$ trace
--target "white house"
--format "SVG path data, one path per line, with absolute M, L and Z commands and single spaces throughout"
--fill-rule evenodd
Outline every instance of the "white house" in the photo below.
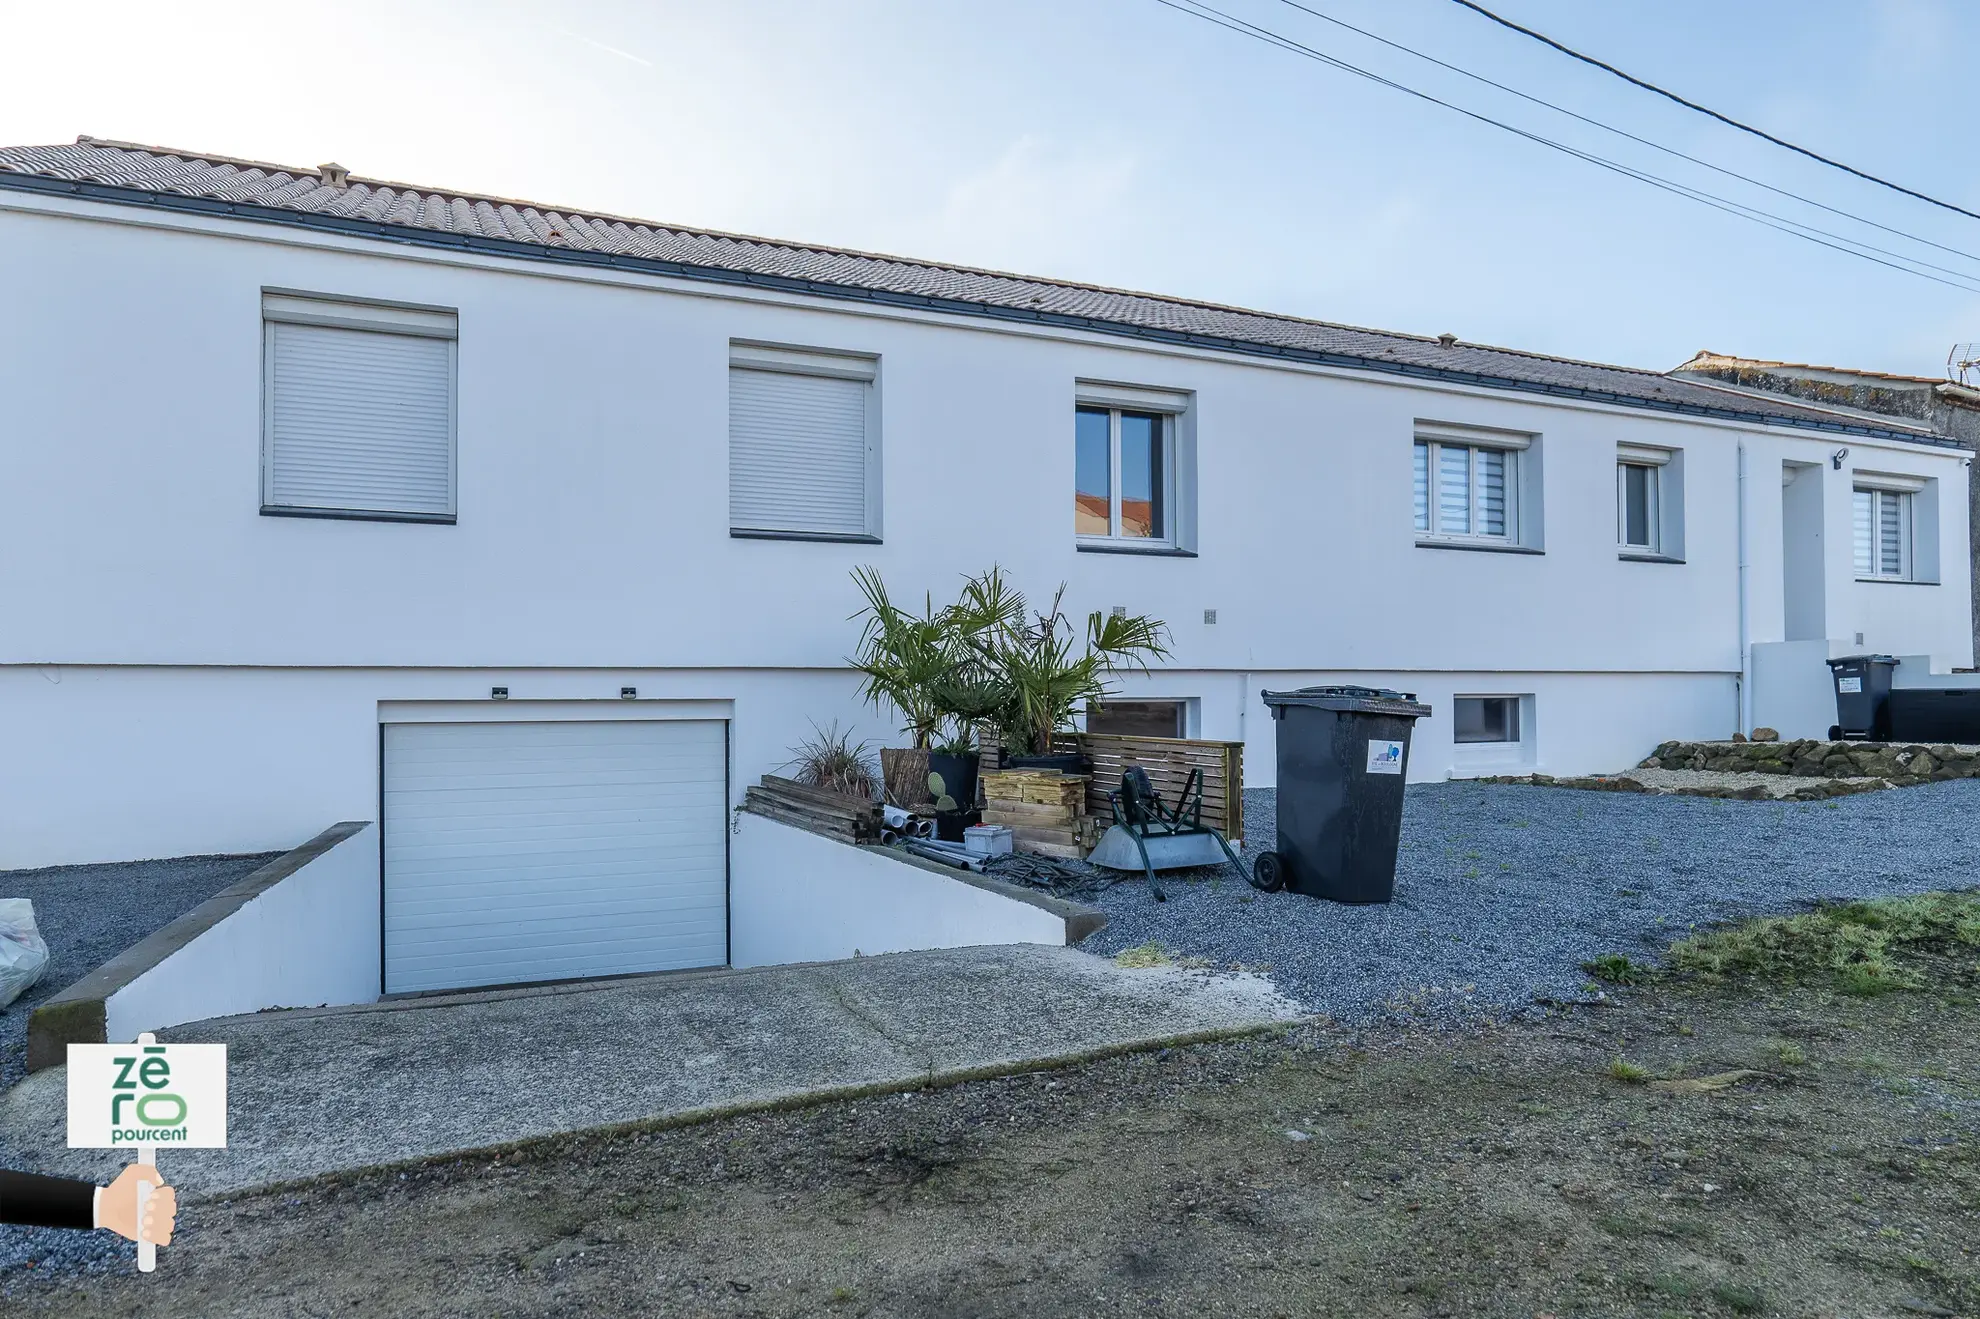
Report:
M 477 790 L 529 782 L 559 804 L 539 840 L 577 854 L 637 822 L 692 880 L 679 964 L 719 960 L 727 807 L 816 723 L 839 720 L 884 743 L 892 728 L 859 705 L 842 661 L 855 641 L 853 567 L 872 563 L 899 592 L 944 594 L 994 560 L 1034 595 L 1067 581 L 1073 610 L 1123 607 L 1168 621 L 1175 659 L 1130 694 L 1175 702 L 1189 734 L 1247 742 L 1250 783 L 1271 783 L 1273 728 L 1258 692 L 1334 680 L 1414 691 L 1436 711 L 1416 729 L 1411 776 L 1619 770 L 1662 739 L 1728 735 L 1754 717 L 1754 647 L 1795 640 L 1970 663 L 1965 452 L 1924 427 L 1707 382 L 1037 279 L 682 229 L 291 168 L 88 139 L 0 152 L 0 868 L 289 847 L 337 820 L 383 820 L 384 896 L 422 894 L 405 920 L 445 919 L 449 843 L 498 824 L 477 813 Z

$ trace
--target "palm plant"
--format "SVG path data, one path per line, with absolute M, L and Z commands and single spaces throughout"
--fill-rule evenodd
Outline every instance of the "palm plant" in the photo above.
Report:
M 919 616 L 893 603 L 878 571 L 863 565 L 852 574 L 868 604 L 853 617 L 865 619 L 856 654 L 850 664 L 864 678 L 860 694 L 879 711 L 891 705 L 904 719 L 901 731 L 912 736 L 914 749 L 926 752 L 949 715 L 938 699 L 939 686 L 952 676 L 959 656 L 947 610 L 935 611 L 931 597 L 925 599 L 923 611 Z
M 1114 679 L 1127 668 L 1147 669 L 1149 661 L 1167 657 L 1166 628 L 1160 621 L 1141 615 L 1091 613 L 1087 616 L 1083 647 L 1062 606 L 1066 586 L 1061 583 L 1047 610 L 1033 613 L 1023 595 L 1011 587 L 995 565 L 988 572 L 968 580 L 958 603 L 946 611 L 958 645 L 969 657 L 940 692 L 942 703 L 973 718 L 983 718 L 999 731 L 1007 750 L 1022 755 L 1048 752 L 1054 733 L 1073 728 L 1076 711 L 1108 696 Z

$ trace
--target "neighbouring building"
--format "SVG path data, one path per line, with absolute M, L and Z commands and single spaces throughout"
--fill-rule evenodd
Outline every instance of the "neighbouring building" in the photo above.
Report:
M 644 968 L 722 963 L 729 809 L 816 724 L 837 720 L 884 745 L 890 722 L 862 708 L 843 660 L 855 643 L 853 568 L 871 563 L 900 594 L 942 596 L 994 561 L 1036 597 L 1066 581 L 1071 610 L 1124 608 L 1168 621 L 1174 659 L 1121 692 L 1121 719 L 1246 744 L 1250 783 L 1272 783 L 1274 728 L 1259 691 L 1341 681 L 1414 691 L 1436 711 L 1415 730 L 1413 778 L 1619 770 L 1663 739 L 1726 736 L 1752 720 L 1754 646 L 1799 640 L 1971 663 L 1966 454 L 1936 416 L 1888 416 L 1721 383 L 1054 281 L 702 231 L 288 167 L 83 138 L 71 145 L 0 148 L 0 575 L 0 868 L 289 847 L 338 820 L 380 820 L 386 953 L 483 909 L 548 938 L 603 945 L 618 934 L 613 900 L 532 907 L 539 880 L 654 865 L 681 879 L 679 912 L 638 933 Z M 1865 491 L 1875 529 L 1868 566 L 1851 549 Z
M 1868 416 L 1900 418 L 1958 440 L 1970 450 L 1980 450 L 1980 389 L 1953 379 L 1898 375 L 1864 370 L 1743 358 L 1703 351 L 1674 370 L 1674 376 L 1719 382 L 1745 390 L 1788 397 Z M 1853 532 L 1858 571 L 1870 566 L 1868 543 L 1876 497 L 1866 492 L 1856 493 Z M 1980 564 L 1980 482 L 1972 481 L 1969 463 L 1968 520 L 1973 560 Z M 1980 574 L 1972 582 L 1976 649 L 1980 647 Z

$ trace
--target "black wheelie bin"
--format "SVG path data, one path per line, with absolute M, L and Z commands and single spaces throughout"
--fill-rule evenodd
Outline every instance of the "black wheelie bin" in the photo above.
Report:
M 1274 716 L 1277 738 L 1277 849 L 1257 856 L 1250 881 L 1263 891 L 1289 890 L 1346 903 L 1388 902 L 1393 893 L 1409 746 L 1414 722 L 1432 711 L 1411 694 L 1356 686 L 1329 686 L 1260 693 Z

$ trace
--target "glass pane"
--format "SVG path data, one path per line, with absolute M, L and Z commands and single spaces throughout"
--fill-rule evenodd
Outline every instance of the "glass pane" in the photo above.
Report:
M 1121 537 L 1160 538 L 1164 533 L 1162 437 L 1163 420 L 1159 416 L 1134 413 L 1121 413 Z
M 1857 575 L 1869 575 L 1873 572 L 1872 537 L 1872 518 L 1873 492 L 1857 489 L 1853 494 L 1854 565 Z
M 1507 535 L 1507 474 L 1509 462 L 1506 451 L 1493 449 L 1480 449 L 1476 451 L 1479 477 L 1479 520 L 1477 529 L 1481 534 L 1499 536 Z
M 1471 450 L 1467 447 L 1438 445 L 1439 482 L 1437 515 L 1438 531 L 1448 534 L 1468 534 L 1471 529 L 1470 462 Z
M 1623 475 L 1624 545 L 1647 549 L 1653 545 L 1651 530 L 1651 484 L 1654 474 L 1652 468 L 1626 463 L 1622 468 Z
M 1106 410 L 1080 408 L 1076 414 L 1076 470 L 1075 525 L 1077 534 L 1104 536 L 1111 534 L 1111 481 L 1110 416 Z
M 1903 574 L 1903 496 L 1894 492 L 1879 492 L 1879 561 L 1877 571 L 1883 575 L 1899 576 Z
M 1430 528 L 1429 477 L 1429 444 L 1420 441 L 1414 444 L 1413 467 L 1413 492 L 1414 526 L 1418 532 L 1428 532 Z
M 1519 697 L 1457 697 L 1454 702 L 1455 741 L 1459 743 L 1515 743 L 1519 741 Z

